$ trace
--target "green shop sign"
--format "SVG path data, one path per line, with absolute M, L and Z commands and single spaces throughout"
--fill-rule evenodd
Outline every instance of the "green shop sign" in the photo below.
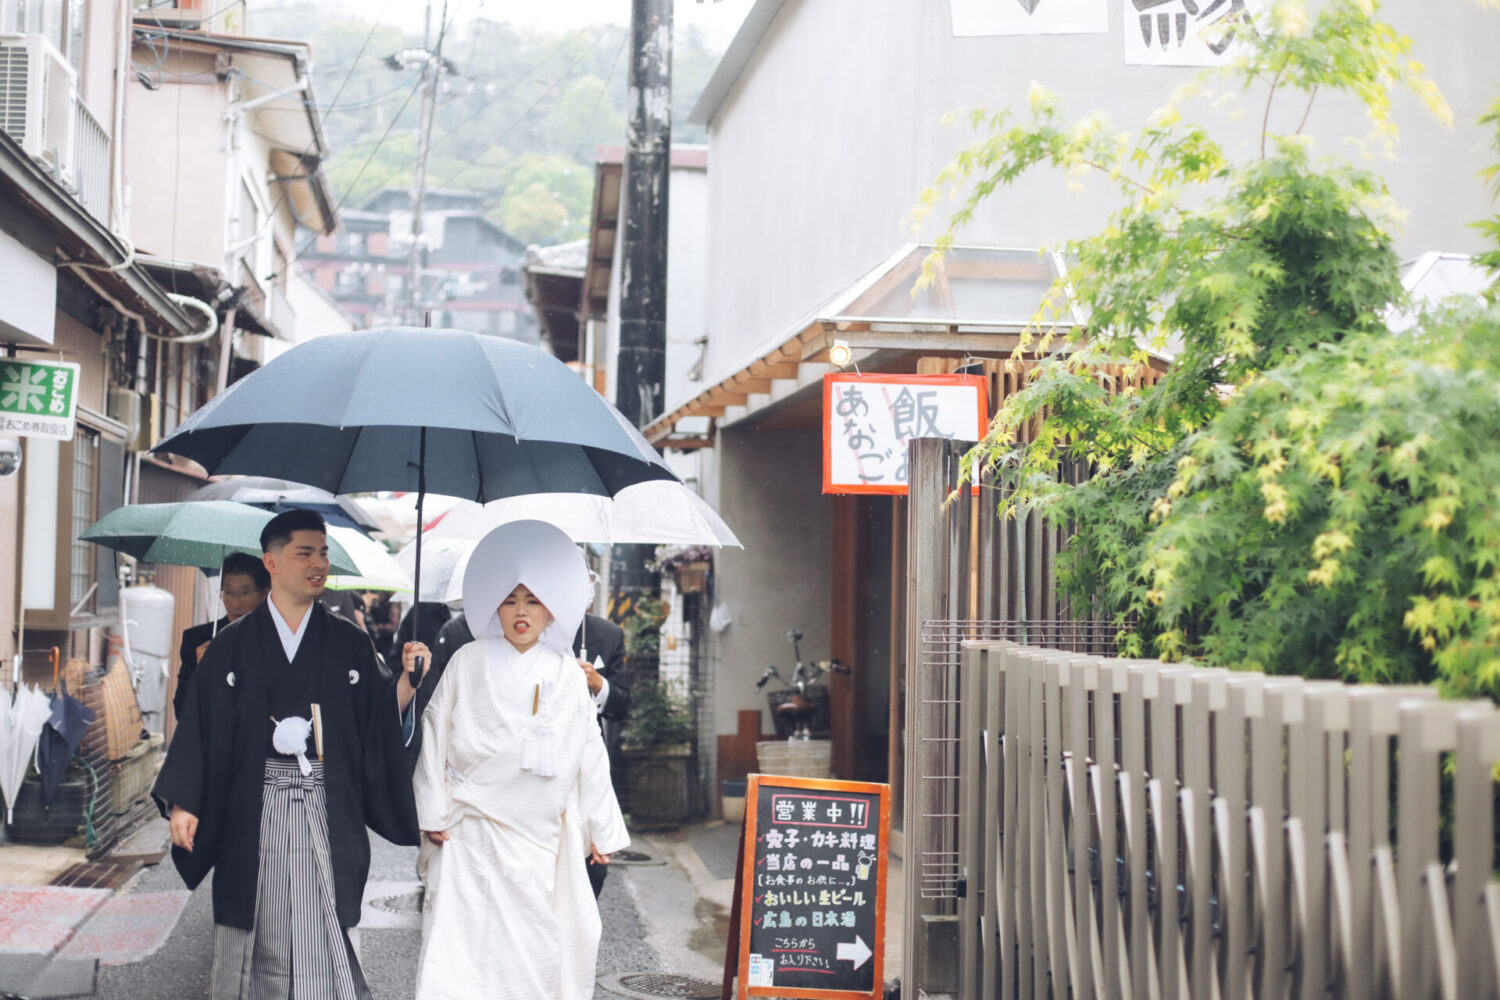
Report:
M 0 358 L 0 434 L 52 438 L 65 440 L 73 438 L 80 368 L 77 363 L 30 361 Z

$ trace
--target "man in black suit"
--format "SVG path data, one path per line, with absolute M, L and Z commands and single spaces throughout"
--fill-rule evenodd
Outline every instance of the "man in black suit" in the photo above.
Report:
M 629 713 L 630 693 L 625 668 L 625 646 L 623 630 L 609 619 L 587 613 L 573 644 L 573 651 L 586 675 L 589 689 L 601 722 L 624 723 Z M 425 680 L 418 692 L 418 711 L 423 710 L 448 661 L 457 650 L 473 639 L 465 617 L 461 613 L 442 625 L 431 645 L 433 660 L 430 679 Z M 608 866 L 589 862 L 587 868 L 595 896 L 600 894 Z
M 179 653 L 180 664 L 173 700 L 174 713 L 180 720 L 186 701 L 188 685 L 198 664 L 200 653 L 223 627 L 251 612 L 264 600 L 270 588 L 269 574 L 260 560 L 243 553 L 232 553 L 222 562 L 220 576 L 220 594 L 226 613 L 220 620 L 187 628 L 183 633 Z

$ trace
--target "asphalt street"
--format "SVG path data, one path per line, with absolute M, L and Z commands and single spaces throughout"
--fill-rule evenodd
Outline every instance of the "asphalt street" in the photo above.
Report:
M 398 848 L 372 834 L 372 865 L 362 924 L 360 947 L 364 969 L 376 1000 L 409 1000 L 414 994 L 416 960 L 420 943 L 420 918 L 416 908 L 418 886 L 415 873 L 416 848 Z M 138 962 L 100 966 L 96 996 L 108 1000 L 158 1000 L 162 997 L 206 997 L 213 952 L 211 883 L 205 882 L 190 898 L 170 936 L 158 950 Z M 632 884 L 633 872 L 621 866 L 611 872 L 599 901 L 604 930 L 599 953 L 598 974 L 662 971 L 658 957 L 647 942 L 649 934 L 638 906 L 639 889 Z M 181 882 L 169 860 L 144 870 L 120 891 L 124 893 L 158 893 L 181 888 Z M 601 1000 L 621 1000 L 601 987 L 595 994 Z

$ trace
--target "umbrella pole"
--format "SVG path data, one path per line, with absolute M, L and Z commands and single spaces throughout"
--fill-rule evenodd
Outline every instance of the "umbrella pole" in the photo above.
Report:
M 425 425 L 419 429 L 418 496 L 416 507 L 417 532 L 415 568 L 413 584 L 414 598 L 412 613 L 412 641 L 419 641 L 420 630 L 421 580 L 422 562 L 423 512 L 426 486 L 425 481 L 425 459 L 427 431 Z M 420 687 L 424 672 L 424 661 L 419 657 L 416 662 L 412 682 L 414 687 Z

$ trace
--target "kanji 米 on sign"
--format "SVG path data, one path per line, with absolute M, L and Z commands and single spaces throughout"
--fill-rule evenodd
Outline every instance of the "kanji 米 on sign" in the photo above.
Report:
M 0 359 L 0 434 L 49 438 L 66 440 L 73 438 L 80 365 L 68 362 L 24 361 L 13 359 Z
M 855 373 L 826 374 L 824 381 L 824 493 L 907 493 L 907 443 L 914 438 L 940 438 L 977 441 L 985 435 L 988 411 L 986 380 L 982 375 L 862 375 Z

